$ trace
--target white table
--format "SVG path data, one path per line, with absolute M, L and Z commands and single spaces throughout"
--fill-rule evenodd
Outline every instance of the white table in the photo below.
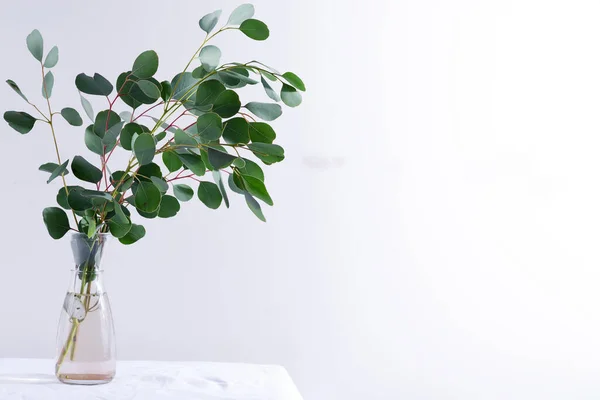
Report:
M 54 362 L 50 360 L 36 359 L 0 359 L 0 399 L 5 400 L 159 400 L 167 399 L 188 400 L 303 400 L 284 367 L 241 364 L 190 362 L 120 361 L 117 365 L 117 375 L 111 383 L 97 386 L 80 386 L 66 385 L 57 381 L 53 374 Z

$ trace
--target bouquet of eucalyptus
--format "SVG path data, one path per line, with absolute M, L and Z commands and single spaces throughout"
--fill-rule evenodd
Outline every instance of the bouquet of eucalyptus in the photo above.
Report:
M 264 23 L 254 18 L 254 6 L 245 3 L 233 11 L 225 25 L 217 29 L 221 11 L 216 11 L 201 18 L 199 24 L 205 35 L 187 65 L 171 79 L 158 81 L 159 56 L 151 49 L 140 54 L 126 71 L 119 75 L 114 84 L 98 73 L 93 75 L 79 74 L 75 81 L 83 110 L 91 122 L 81 133 L 86 147 L 94 155 L 85 157 L 78 155 L 66 160 L 60 154 L 55 120 L 62 117 L 71 126 L 82 127 L 84 123 L 80 113 L 72 107 L 54 108 L 50 101 L 55 81 L 53 70 L 60 57 L 56 45 L 45 55 L 43 38 L 36 29 L 27 38 L 27 47 L 41 67 L 43 106 L 37 106 L 11 79 L 6 82 L 32 108 L 34 116 L 24 111 L 9 111 L 4 114 L 5 121 L 20 134 L 27 134 L 38 124 L 48 127 L 53 139 L 56 160 L 41 165 L 39 169 L 49 174 L 48 183 L 59 180 L 63 183 L 55 199 L 59 207 L 49 207 L 43 210 L 43 219 L 51 238 L 60 239 L 71 229 L 92 238 L 101 233 L 109 233 L 125 244 L 131 244 L 143 238 L 146 232 L 143 226 L 132 222 L 132 210 L 144 218 L 173 218 L 180 209 L 180 202 L 187 202 L 196 196 L 209 208 L 229 207 L 228 191 L 242 195 L 251 211 L 261 220 L 265 220 L 259 201 L 270 206 L 273 202 L 265 186 L 264 172 L 259 164 L 270 165 L 284 160 L 284 149 L 274 143 L 277 134 L 268 123 L 282 115 L 281 101 L 290 108 L 301 104 L 305 84 L 297 75 L 290 72 L 282 73 L 258 61 L 221 64 L 221 49 L 209 43 L 214 37 L 227 31 L 238 31 L 251 39 L 262 41 L 269 37 L 269 29 Z M 256 84 L 262 85 L 270 101 L 241 101 L 237 89 Z M 119 168 L 110 164 L 111 158 L 116 150 L 130 152 L 129 162 Z M 96 114 L 85 95 L 106 97 L 107 107 Z M 80 183 L 68 183 L 70 172 Z

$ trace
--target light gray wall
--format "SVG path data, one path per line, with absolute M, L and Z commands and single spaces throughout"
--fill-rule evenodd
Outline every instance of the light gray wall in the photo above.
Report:
M 266 211 L 269 224 L 259 223 L 239 200 L 228 210 L 210 211 L 199 204 L 186 204 L 177 219 L 145 222 L 149 235 L 135 247 L 111 246 L 106 258 L 107 281 L 115 315 L 120 359 L 205 360 L 282 364 L 290 371 L 307 400 L 418 399 L 595 399 L 600 392 L 598 290 L 599 163 L 600 55 L 597 49 L 599 5 L 591 1 L 492 0 L 358 1 L 327 0 L 281 1 L 256 0 L 257 16 L 269 24 L 273 36 L 265 43 L 251 42 L 233 31 L 216 40 L 227 60 L 256 58 L 303 76 L 309 89 L 303 107 L 287 112 L 275 126 L 289 159 L 267 170 L 267 180 L 277 206 Z M 218 7 L 228 13 L 238 1 L 105 1 L 101 2 L 20 0 L 3 5 L 0 29 L 0 77 L 15 79 L 32 98 L 40 92 L 36 66 L 23 41 L 32 28 L 40 29 L 48 44 L 60 45 L 54 101 L 57 106 L 78 105 L 73 79 L 78 72 L 99 72 L 113 79 L 142 51 L 153 47 L 161 57 L 160 76 L 169 77 L 184 64 L 201 36 L 196 19 Z M 49 133 L 39 129 L 24 137 L 2 128 L 0 168 L 4 173 L 0 210 L 3 214 L 0 236 L 0 357 L 53 357 L 55 326 L 71 264 L 68 243 L 47 238 L 39 213 L 52 202 L 59 183 L 46 186 L 36 166 L 53 158 Z M 62 125 L 58 134 L 65 157 L 85 153 L 81 130 Z M 0 110 L 19 108 L 19 99 L 6 87 L 0 89 Z

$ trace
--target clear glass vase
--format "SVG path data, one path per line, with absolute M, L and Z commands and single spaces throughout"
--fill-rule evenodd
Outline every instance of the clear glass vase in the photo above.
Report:
M 89 385 L 107 383 L 113 379 L 116 371 L 116 351 L 113 319 L 108 297 L 103 284 L 103 271 L 99 268 L 105 244 L 108 239 L 108 234 L 98 234 L 90 239 L 85 234 L 72 234 L 71 244 L 76 265 L 71 277 L 61 313 L 57 338 L 57 358 L 55 370 L 57 378 L 63 383 Z

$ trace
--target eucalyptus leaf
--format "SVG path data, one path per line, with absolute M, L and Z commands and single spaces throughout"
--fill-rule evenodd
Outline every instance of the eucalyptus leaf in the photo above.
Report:
M 171 83 L 173 89 L 173 93 L 172 97 L 178 100 L 182 100 L 185 94 L 187 99 L 187 100 L 193 103 L 195 102 L 195 91 L 192 96 L 186 95 L 187 92 L 198 83 L 199 80 L 193 77 L 191 72 L 184 72 L 186 73 L 179 74 L 174 77 Z
M 241 143 L 246 144 L 250 141 L 249 130 L 249 124 L 244 118 L 238 117 L 226 121 L 223 131 L 222 135 L 224 140 L 228 143 L 233 144 L 237 144 Z
M 151 178 L 151 182 L 156 186 L 163 195 L 168 191 L 169 187 L 168 183 L 163 178 L 152 176 Z
M 215 113 L 207 113 L 197 118 L 197 126 L 198 134 L 201 139 L 206 142 L 217 140 L 220 138 L 223 129 L 221 117 Z
M 83 121 L 80 115 L 76 109 L 66 107 L 68 108 L 62 108 L 61 113 L 62 116 L 70 125 L 75 126 L 81 126 L 83 125 Z
M 67 215 L 63 210 L 57 207 L 48 207 L 43 210 L 43 219 L 49 233 L 52 238 L 56 240 L 62 238 L 70 229 L 70 227 Z
M 254 154 L 257 157 L 266 164 L 268 165 L 282 161 L 284 158 L 284 149 L 277 145 L 265 143 L 252 143 L 247 146 Z
M 261 41 L 266 40 L 269 36 L 269 30 L 266 24 L 259 20 L 253 19 L 247 19 L 240 25 L 239 30 L 243 32 L 247 36 L 255 40 Z
M 237 114 L 241 107 L 241 103 L 238 95 L 235 91 L 231 90 L 226 90 L 219 95 L 215 101 L 213 105 L 212 111 L 218 115 L 223 118 L 229 118 Z
M 94 131 L 94 127 L 95 126 L 91 125 L 86 128 L 84 135 L 84 141 L 87 148 L 94 153 L 98 155 L 104 155 L 104 145 L 102 144 L 102 140 Z
M 26 134 L 32 130 L 37 120 L 29 114 L 25 112 L 7 111 L 3 116 L 8 125 L 17 131 L 22 134 Z
M 277 102 L 282 101 L 277 93 L 269 84 L 265 79 L 265 78 L 261 76 L 261 82 L 265 91 L 268 96 L 268 97 Z
M 34 30 L 28 35 L 26 40 L 27 46 L 30 52 L 38 61 L 42 62 L 43 56 L 43 40 L 42 36 L 38 30 Z
M 235 181 L 234 176 L 232 173 L 228 178 L 228 185 L 230 189 L 234 192 L 239 194 L 243 194 L 247 192 L 246 191 L 238 186 Z
M 83 73 L 78 75 L 77 75 L 75 83 L 78 90 L 84 93 L 92 95 L 96 95 L 107 96 L 111 94 L 113 90 L 112 84 L 104 77 L 97 73 L 92 77 L 91 77 Z
M 29 102 L 29 101 L 25 95 L 24 95 L 19 87 L 15 82 L 11 80 L 7 80 L 6 83 L 22 98 L 27 102 Z
M 147 97 L 154 100 L 155 102 L 161 95 L 161 89 L 151 82 L 147 80 L 141 80 L 137 82 L 136 82 L 135 86 L 141 90 Z
M 300 105 L 302 101 L 302 95 L 293 87 L 289 85 L 283 84 L 281 91 L 281 98 L 284 103 L 285 104 L 290 107 L 296 107 Z
M 242 175 L 243 181 L 244 179 L 245 187 L 249 193 L 271 206 L 273 205 L 273 201 L 270 196 L 262 180 L 259 179 L 253 176 Z
M 245 165 L 238 168 L 242 175 L 252 176 L 264 182 L 265 178 L 264 173 L 258 164 L 257 164 L 251 160 L 247 159 L 243 159 Z
M 59 51 L 57 46 L 54 46 L 47 55 L 45 60 L 44 63 L 44 67 L 47 68 L 52 68 L 56 66 L 58 62 L 59 58 Z
M 177 184 L 173 185 L 173 190 L 175 197 L 179 200 L 183 202 L 186 202 L 192 199 L 194 195 L 194 191 L 190 186 L 183 184 Z
M 68 186 L 68 192 L 67 201 L 70 208 L 76 211 L 85 211 L 93 206 L 91 198 L 82 194 L 87 190 L 82 187 L 78 186 Z
M 83 181 L 96 184 L 102 179 L 102 171 L 96 167 L 80 156 L 75 156 L 72 163 L 71 168 L 74 175 L 79 179 Z
M 282 75 L 284 79 L 286 79 L 290 85 L 301 91 L 306 91 L 306 88 L 304 82 L 295 74 L 291 72 L 287 72 Z
M 95 134 L 102 138 L 105 136 L 106 132 L 114 126 L 118 124 L 121 120 L 120 116 L 115 112 L 111 110 L 106 110 L 98 113 L 95 120 L 94 125 L 94 130 Z
M 94 122 L 94 113 L 93 108 L 91 104 L 87 99 L 82 96 L 80 96 L 81 103 L 84 110 L 89 119 L 93 122 Z
M 255 11 L 253 4 L 242 4 L 235 9 L 231 14 L 228 21 L 227 25 L 239 25 L 248 19 L 253 18 Z
M 209 45 L 202 48 L 199 55 L 199 59 L 201 63 L 203 68 L 208 72 L 215 70 L 218 66 L 220 61 L 221 55 L 221 50 L 217 47 L 213 45 Z
M 125 245 L 130 245 L 135 243 L 143 238 L 146 234 L 146 230 L 142 225 L 132 224 L 130 229 L 128 233 L 123 237 L 119 238 L 120 242 Z
M 206 32 L 208 34 L 215 28 L 216 24 L 217 24 L 222 12 L 222 10 L 218 10 L 204 16 L 200 19 L 199 24 L 202 30 Z
M 161 81 L 161 97 L 165 102 L 172 96 L 173 90 L 171 83 L 167 81 L 163 81 L 162 83 Z
M 158 214 L 158 217 L 163 218 L 170 218 L 175 216 L 179 212 L 181 207 L 179 201 L 175 197 L 168 195 L 164 195 L 161 202 Z
M 220 149 L 211 147 L 207 149 L 208 158 L 209 162 L 215 171 L 217 170 L 225 168 L 232 164 L 232 163 L 237 157 L 227 153 L 222 147 Z
M 229 70 L 227 71 L 219 71 L 218 75 L 224 82 L 228 83 L 232 86 L 236 86 L 236 80 L 247 84 L 253 85 L 259 83 L 255 79 L 249 78 L 249 74 L 248 76 L 234 70 Z M 227 79 L 232 79 L 235 81 L 227 81 Z M 245 69 L 241 69 L 241 71 L 246 71 Z
M 134 153 L 140 165 L 145 165 L 151 163 L 154 157 L 156 149 L 156 145 L 154 139 L 151 134 L 146 133 L 142 133 L 136 140 L 134 146 Z
M 162 159 L 164 164 L 170 172 L 173 172 L 177 171 L 182 168 L 183 164 L 179 157 L 174 153 L 172 152 L 163 152 L 162 155 Z
M 159 58 L 156 52 L 152 50 L 148 50 L 139 55 L 134 62 L 132 70 L 132 74 L 141 79 L 147 79 L 153 76 L 157 72 L 159 63 Z
M 135 207 L 140 211 L 147 213 L 152 213 L 158 210 L 160 204 L 161 198 L 161 194 L 158 188 L 151 182 L 141 181 L 137 186 L 134 195 L 134 199 Z
M 253 102 L 249 103 L 245 105 L 245 109 L 246 108 L 258 117 L 266 121 L 272 121 L 276 119 L 282 115 L 282 107 L 278 104 L 271 103 Z
M 246 192 L 244 192 L 245 197 L 247 205 L 257 218 L 259 218 L 261 221 L 266 222 L 266 219 L 262 211 L 260 204 L 254 198 L 250 193 Z
M 55 170 L 60 167 L 59 164 L 51 162 L 43 164 L 37 169 L 44 172 L 52 173 Z
M 123 148 L 130 151 L 132 150 L 132 140 L 135 133 L 139 135 L 143 133 L 142 127 L 136 123 L 127 123 L 123 128 L 121 132 L 120 139 L 120 143 Z
M 210 80 L 202 83 L 198 87 L 195 99 L 195 104 L 200 107 L 208 107 L 208 111 L 219 96 L 221 94 L 227 90 L 222 83 L 216 80 Z
M 199 155 L 193 154 L 178 154 L 178 156 L 182 162 L 184 166 L 190 170 L 193 173 L 198 176 L 203 176 L 206 172 L 206 166 L 202 159 Z
M 215 209 L 219 208 L 221 204 L 223 199 L 220 191 L 217 185 L 211 182 L 202 181 L 199 185 L 198 192 L 197 190 L 198 197 L 208 208 Z
M 214 180 L 220 191 L 223 198 L 223 200 L 226 206 L 228 209 L 230 205 L 229 200 L 222 178 L 220 171 L 212 171 L 213 177 Z
M 52 171 L 50 176 L 48 180 L 47 181 L 48 184 L 58 177 L 58 176 L 63 175 L 63 176 L 68 174 L 67 168 L 68 166 L 69 160 L 67 160 L 59 166 L 60 165 L 56 165 L 56 168 Z
M 276 134 L 272 127 L 266 123 L 260 122 L 250 122 L 249 125 L 249 134 L 252 142 L 257 143 L 257 142 L 264 143 L 272 143 L 276 138 Z
M 54 77 L 53 73 L 50 71 L 48 72 L 47 72 L 44 78 L 42 89 L 42 96 L 47 99 L 51 97 L 53 88 L 54 86 Z

